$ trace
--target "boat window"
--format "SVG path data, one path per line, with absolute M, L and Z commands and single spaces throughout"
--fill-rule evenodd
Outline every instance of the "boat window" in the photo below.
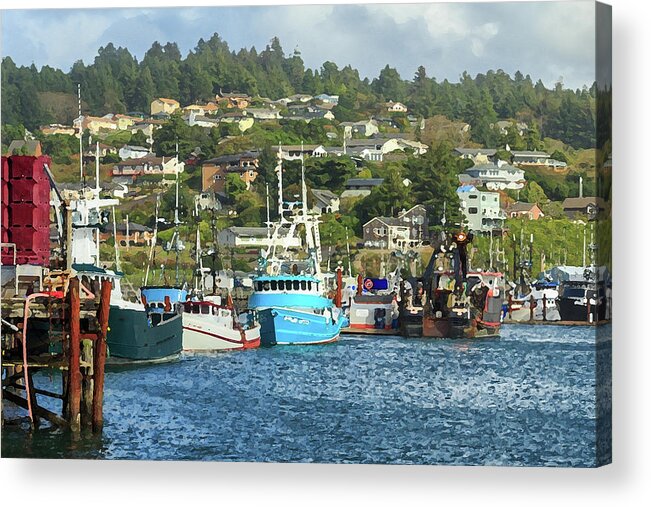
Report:
M 270 285 L 271 285 L 271 289 L 272 291 L 276 291 L 278 289 L 278 285 L 276 280 L 271 280 Z
M 192 313 L 194 314 L 198 314 L 200 311 L 199 305 L 194 304 L 192 307 Z
M 299 282 L 298 280 L 294 280 L 293 283 L 293 289 L 295 290 L 299 290 Z
M 159 302 L 157 305 L 158 308 L 164 308 L 164 304 Z
M 210 312 L 210 307 L 207 305 L 201 305 L 201 313 L 204 314 L 209 314 Z
M 184 310 L 186 313 L 190 313 L 192 305 L 189 303 L 185 303 L 184 306 Z
M 312 282 L 310 281 L 308 281 L 308 290 L 312 291 L 310 290 L 312 290 Z
M 270 285 L 269 281 L 265 281 L 263 284 L 263 290 L 267 291 L 270 290 Z
M 214 315 L 218 315 L 219 310 L 218 307 L 212 307 L 212 314 Z
M 278 283 L 278 289 L 282 291 L 285 287 L 284 281 L 283 280 L 279 280 Z
M 306 280 L 301 280 L 300 284 L 301 286 L 301 290 L 306 290 L 307 288 L 307 284 Z
M 152 326 L 154 326 L 158 325 L 161 321 L 162 315 L 158 313 L 154 313 L 150 315 L 151 319 Z
M 585 290 L 582 288 L 565 288 L 563 292 L 563 297 L 572 298 L 583 298 L 585 295 Z

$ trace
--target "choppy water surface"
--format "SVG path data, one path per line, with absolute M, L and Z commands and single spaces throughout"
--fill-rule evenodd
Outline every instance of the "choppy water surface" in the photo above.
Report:
M 9 428 L 3 429 L 3 456 L 62 457 L 120 459 L 265 461 L 304 462 L 520 465 L 543 466 L 594 466 L 596 450 L 595 381 L 595 329 L 545 326 L 504 326 L 501 339 L 467 341 L 345 336 L 337 343 L 320 346 L 285 347 L 186 357 L 177 363 L 110 372 L 106 375 L 105 404 L 105 427 L 102 437 L 73 443 L 57 431 L 40 431 L 28 437 L 25 432 Z M 42 374 L 38 383 L 47 389 L 49 378 Z

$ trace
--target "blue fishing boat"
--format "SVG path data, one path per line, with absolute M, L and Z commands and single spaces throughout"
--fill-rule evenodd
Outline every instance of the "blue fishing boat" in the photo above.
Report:
M 282 153 L 279 149 L 276 171 L 278 178 L 278 196 L 279 222 L 273 223 L 267 219 L 269 230 L 269 251 L 263 250 L 260 257 L 257 276 L 253 277 L 254 292 L 249 299 L 249 308 L 257 312 L 261 328 L 261 346 L 282 345 L 308 345 L 329 343 L 338 339 L 342 327 L 346 327 L 349 323 L 342 313 L 326 295 L 324 276 L 320 271 L 321 249 L 317 215 L 308 212 L 304 168 L 302 163 L 302 202 L 284 203 L 282 195 Z M 298 231 L 303 231 L 305 243 L 300 252 L 291 247 Z
M 322 295 L 322 281 L 313 276 L 281 274 L 277 276 L 259 276 L 254 279 L 254 291 L 249 300 L 249 306 L 257 311 L 261 327 L 261 346 L 282 345 L 304 345 L 330 343 L 338 339 L 341 329 L 347 325 L 347 321 L 338 308 L 334 307 L 333 302 Z

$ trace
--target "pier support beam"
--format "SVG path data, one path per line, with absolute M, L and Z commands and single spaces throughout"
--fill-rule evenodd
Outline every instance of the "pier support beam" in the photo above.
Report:
M 106 340 L 108 328 L 108 322 L 110 307 L 111 282 L 104 279 L 101 289 L 100 304 L 97 316 L 99 324 L 99 329 L 97 338 L 94 343 L 94 366 L 93 370 L 94 384 L 92 413 L 93 419 L 93 430 L 96 432 L 101 432 L 103 425 L 103 403 L 104 379 L 107 350 Z
M 68 415 L 71 430 L 77 434 L 80 430 L 81 377 L 80 364 L 80 311 L 79 282 L 79 278 L 71 278 L 69 285 L 70 324 L 69 353 L 69 373 L 68 396 Z

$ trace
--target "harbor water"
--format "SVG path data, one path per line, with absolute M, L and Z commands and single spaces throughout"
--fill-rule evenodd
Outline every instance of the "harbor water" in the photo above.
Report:
M 594 327 L 504 325 L 501 338 L 486 340 L 440 340 L 346 335 L 337 343 L 319 346 L 288 346 L 209 355 L 184 356 L 179 362 L 107 372 L 105 382 L 104 430 L 102 436 L 75 441 L 60 430 L 43 429 L 30 434 L 22 428 L 6 425 L 2 433 L 2 457 L 300 462 L 544 466 L 588 467 L 597 464 L 595 390 L 596 350 L 604 350 L 604 364 L 610 364 L 610 341 L 596 343 Z M 41 371 L 37 381 L 38 387 L 55 389 L 60 380 Z

